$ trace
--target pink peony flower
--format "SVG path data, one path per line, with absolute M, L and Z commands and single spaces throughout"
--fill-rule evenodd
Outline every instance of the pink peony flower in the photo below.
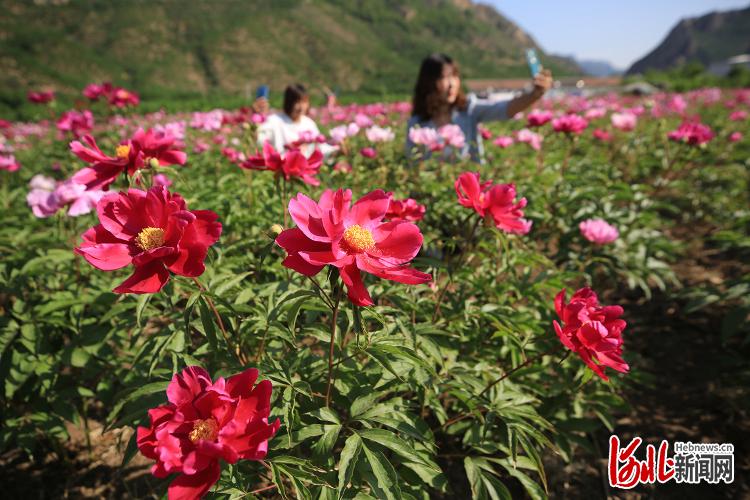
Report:
M 55 98 L 55 92 L 51 90 L 46 91 L 39 91 L 37 92 L 33 91 L 29 91 L 27 95 L 28 101 L 37 104 L 46 104 L 52 102 Z
M 63 113 L 58 120 L 56 125 L 59 132 L 64 133 L 71 133 L 74 138 L 78 138 L 91 132 L 94 126 L 94 116 L 88 109 L 81 112 L 75 110 L 71 110 Z
M 390 204 L 386 213 L 385 218 L 394 221 L 406 221 L 415 222 L 421 220 L 424 216 L 426 209 L 424 205 L 419 204 L 416 200 L 409 198 L 402 200 L 398 200 L 391 198 Z M 387 193 L 388 196 L 392 196 L 392 193 Z
M 730 142 L 737 142 L 741 140 L 742 140 L 743 136 L 741 132 L 737 131 L 731 133 L 728 138 Z
M 465 137 L 459 125 L 451 124 L 442 126 L 438 130 L 438 135 L 444 140 L 444 145 L 459 149 L 465 147 Z
M 553 326 L 562 344 L 579 355 L 585 363 L 602 379 L 609 380 L 604 371 L 605 366 L 621 372 L 627 373 L 630 367 L 622 358 L 622 333 L 626 326 L 626 322 L 618 318 L 624 313 L 621 306 L 600 306 L 596 293 L 589 288 L 582 288 L 573 295 L 570 302 L 566 304 L 564 288 L 555 298 L 555 308 L 562 325 L 555 320 Z
M 734 121 L 742 121 L 748 118 L 748 114 L 746 111 L 742 110 L 738 110 L 733 112 L 729 115 L 729 120 Z
M 602 129 L 597 128 L 593 132 L 594 139 L 595 138 L 603 142 L 607 142 L 611 140 L 612 140 L 612 135 L 609 131 Z
M 417 254 L 424 240 L 418 227 L 410 222 L 400 221 L 383 221 L 390 205 L 391 197 L 381 190 L 372 191 L 351 206 L 351 191 L 340 189 L 334 192 L 328 188 L 317 202 L 300 193 L 289 202 L 289 211 L 297 227 L 283 231 L 276 239 L 276 243 L 288 252 L 283 265 L 307 276 L 314 276 L 327 265 L 336 266 L 347 289 L 349 299 L 357 306 L 368 306 L 374 304 L 362 280 L 361 270 L 384 279 L 406 284 L 421 284 L 431 281 L 431 276 L 409 267 L 409 263 Z
M 526 128 L 525 128 L 517 132 L 516 136 L 516 140 L 519 142 L 528 144 L 531 148 L 537 151 L 541 149 L 541 144 L 543 140 L 542 136 Z
M 299 149 L 291 149 L 286 152 L 283 157 L 273 147 L 269 142 L 264 142 L 262 153 L 251 156 L 246 160 L 238 164 L 242 168 L 256 170 L 268 170 L 273 172 L 278 177 L 283 176 L 285 180 L 289 181 L 293 178 L 299 178 L 305 183 L 314 186 L 320 185 L 319 180 L 315 177 L 318 173 L 323 161 L 323 155 L 317 148 L 308 159 Z
M 580 135 L 588 126 L 588 121 L 584 118 L 576 114 L 567 114 L 552 120 L 552 125 L 555 132 L 563 132 L 561 133 Z
M 459 176 L 454 185 L 457 195 L 459 204 L 465 207 L 474 209 L 482 218 L 490 216 L 497 228 L 509 233 L 523 235 L 530 231 L 533 222 L 523 219 L 524 214 L 523 209 L 527 203 L 526 199 L 522 198 L 516 202 L 516 189 L 514 184 L 499 184 L 493 185 L 492 181 L 480 182 L 479 172 L 465 172 Z
M 714 135 L 713 131 L 708 126 L 698 122 L 683 122 L 677 130 L 668 133 L 668 139 L 679 142 L 684 142 L 690 145 L 702 145 L 708 143 L 713 139 Z
M 369 141 L 374 143 L 381 142 L 389 142 L 394 140 L 395 136 L 394 132 L 389 128 L 384 128 L 374 125 L 365 131 L 366 136 Z
M 611 122 L 613 127 L 623 131 L 631 131 L 635 128 L 637 121 L 637 117 L 635 114 L 628 112 L 624 112 L 620 113 L 613 113 L 611 117 Z
M 11 155 L 0 155 L 0 170 L 4 170 L 10 172 L 14 172 L 19 170 L 21 166 L 19 162 L 16 159 L 14 155 L 10 154 Z
M 602 245 L 610 243 L 616 240 L 619 236 L 618 230 L 613 226 L 601 219 L 589 219 L 581 222 L 579 225 L 580 232 L 587 240 L 598 245 Z
M 408 131 L 409 139 L 416 145 L 421 145 L 426 147 L 431 150 L 435 150 L 440 149 L 439 137 L 437 131 L 430 127 L 413 127 Z
M 498 136 L 493 142 L 493 144 L 503 149 L 508 147 L 512 145 L 514 142 L 513 138 L 509 136 Z
M 365 147 L 360 150 L 360 153 L 363 157 L 371 159 L 376 157 L 377 156 L 377 152 L 374 148 L 370 147 Z
M 272 383 L 267 379 L 256 384 L 259 373 L 257 369 L 252 368 L 226 379 L 220 377 L 214 382 L 204 369 L 193 365 L 174 375 L 166 391 L 169 403 L 149 410 L 150 426 L 137 428 L 137 445 L 143 456 L 157 461 L 150 470 L 155 477 L 164 478 L 174 473 L 178 474 L 171 482 L 168 491 L 168 500 L 184 500 L 201 498 L 218 481 L 221 471 L 220 460 L 233 464 L 240 460 L 262 460 L 267 454 L 269 441 L 280 427 L 280 420 L 269 423 Z
M 172 180 L 164 174 L 159 173 L 153 176 L 153 186 L 163 186 L 167 188 L 173 184 Z
M 550 111 L 532 110 L 527 116 L 527 126 L 532 127 L 538 127 L 542 126 L 552 120 L 554 114 Z

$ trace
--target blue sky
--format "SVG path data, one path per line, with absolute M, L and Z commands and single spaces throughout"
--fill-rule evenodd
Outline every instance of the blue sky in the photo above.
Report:
M 580 59 L 598 59 L 607 61 L 624 70 L 660 43 L 679 19 L 701 15 L 714 10 L 729 10 L 749 6 L 750 2 L 733 0 L 631 0 L 627 1 L 607 0 L 576 0 L 564 1 L 542 0 L 481 0 L 491 4 L 533 36 L 545 51 L 557 54 L 574 55 Z

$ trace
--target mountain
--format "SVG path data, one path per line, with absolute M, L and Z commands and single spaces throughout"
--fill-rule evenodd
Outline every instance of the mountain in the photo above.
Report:
M 89 82 L 107 80 L 137 91 L 145 98 L 233 95 L 249 93 L 257 84 L 268 83 L 277 94 L 283 86 L 293 81 L 365 93 L 402 93 L 411 91 L 421 58 L 434 51 L 446 52 L 460 63 L 463 76 L 472 78 L 528 76 L 523 50 L 534 46 L 545 65 L 560 75 L 576 73 L 581 70 L 572 62 L 546 54 L 529 35 L 490 6 L 466 0 L 267 0 L 244 1 L 222 0 L 204 1 L 168 0 L 0 0 L 0 90 L 0 106 L 13 107 L 29 88 L 51 87 L 74 96 Z
M 582 68 L 584 74 L 597 77 L 612 76 L 622 74 L 622 70 L 614 67 L 612 64 L 607 61 L 601 60 L 576 60 L 577 64 Z
M 750 6 L 744 9 L 722 12 L 713 12 L 700 17 L 681 20 L 658 46 L 647 55 L 633 64 L 627 71 L 628 74 L 642 73 L 651 69 L 662 70 L 676 67 L 688 62 L 697 61 L 706 66 L 712 63 L 721 61 L 736 55 L 750 52 Z

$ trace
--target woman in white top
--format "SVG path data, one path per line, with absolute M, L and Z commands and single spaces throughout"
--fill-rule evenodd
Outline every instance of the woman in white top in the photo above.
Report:
M 258 143 L 261 147 L 265 142 L 269 142 L 277 151 L 282 152 L 290 146 L 300 148 L 308 158 L 317 147 L 326 156 L 335 149 L 328 144 L 315 142 L 321 134 L 316 124 L 307 114 L 310 106 L 309 97 L 304 86 L 300 84 L 293 84 L 284 89 L 283 112 L 267 116 L 265 122 L 261 124 L 258 130 Z M 302 139 L 305 144 L 298 143 Z

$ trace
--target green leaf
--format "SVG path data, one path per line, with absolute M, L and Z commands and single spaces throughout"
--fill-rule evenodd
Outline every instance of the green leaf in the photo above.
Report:
M 416 450 L 405 441 L 394 433 L 383 429 L 366 429 L 359 432 L 360 436 L 365 439 L 381 445 L 390 449 L 405 459 L 412 461 L 417 462 L 429 467 L 434 467 L 434 465 L 417 454 Z
M 376 480 L 376 484 L 370 483 L 374 492 L 379 499 L 396 500 L 401 499 L 401 490 L 398 483 L 398 478 L 393 467 L 383 454 L 376 450 L 370 450 L 363 442 L 362 447 L 373 474 Z
M 352 478 L 362 447 L 362 442 L 357 433 L 353 433 L 346 441 L 341 453 L 338 465 L 338 498 L 341 499 Z

